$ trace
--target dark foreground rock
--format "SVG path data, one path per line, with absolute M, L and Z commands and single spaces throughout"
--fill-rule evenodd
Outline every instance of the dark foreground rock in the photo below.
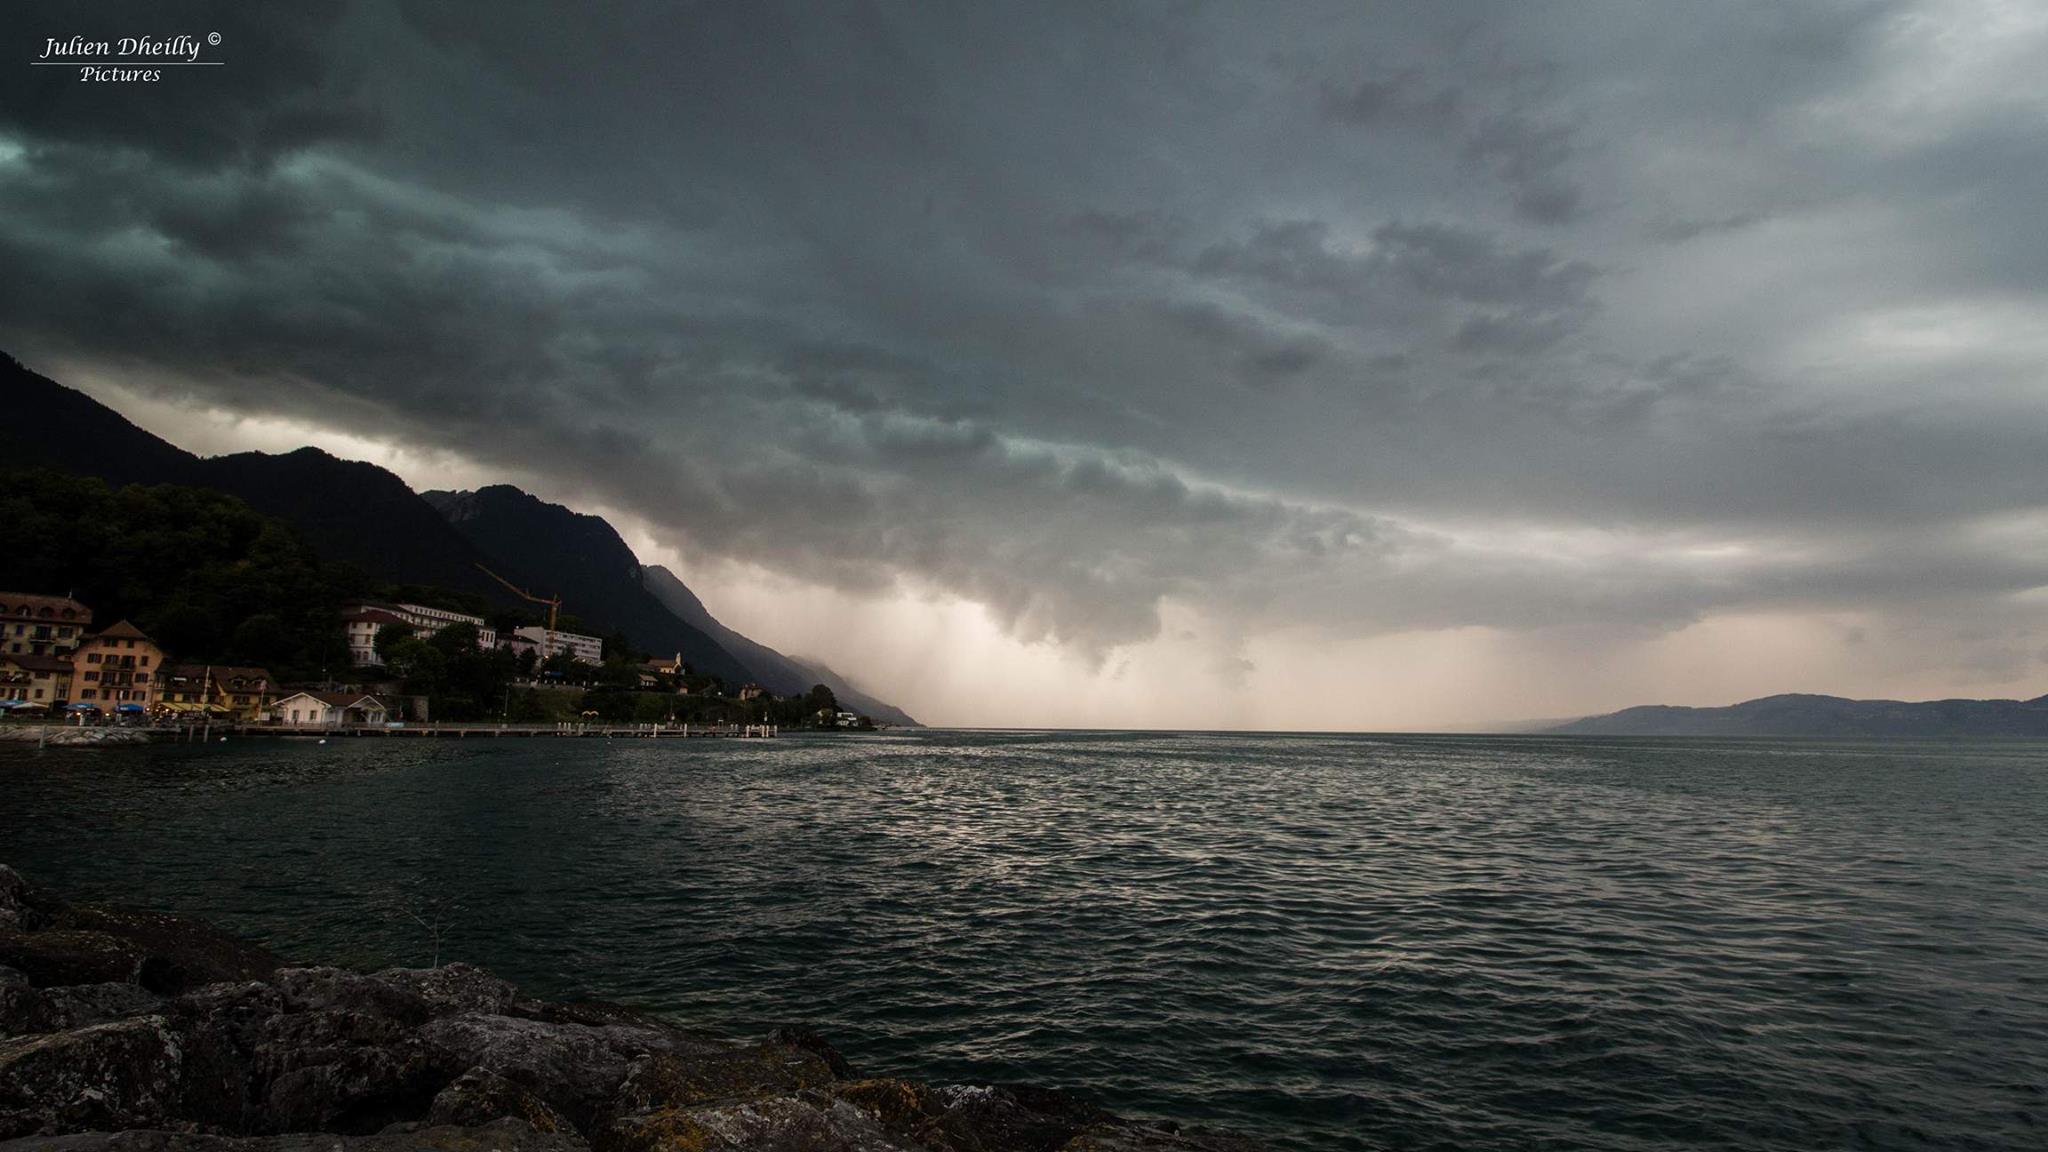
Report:
M 362 973 L 337 968 L 285 966 L 268 953 L 198 924 L 162 915 L 66 905 L 40 896 L 0 865 L 0 1152 L 488 1152 L 700 1152 L 717 1149 L 763 1149 L 783 1152 L 1248 1152 L 1258 1146 L 1228 1134 L 1132 1123 L 1063 1093 L 1018 1086 L 939 1086 L 859 1076 L 825 1040 L 802 1027 L 783 1027 L 750 1042 L 717 1037 L 613 1004 L 546 1004 L 519 997 L 514 986 L 468 965 Z

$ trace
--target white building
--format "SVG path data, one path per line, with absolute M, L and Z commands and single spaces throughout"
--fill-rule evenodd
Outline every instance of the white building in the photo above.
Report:
M 343 621 L 352 664 L 359 667 L 380 664 L 381 660 L 374 649 L 377 637 L 386 626 L 406 622 L 386 609 L 356 606 L 345 612 Z
M 451 624 L 466 623 L 476 627 L 479 637 L 479 648 L 483 650 L 495 649 L 498 645 L 498 637 L 495 630 L 487 626 L 484 618 L 425 606 L 403 603 L 388 606 L 388 610 L 413 626 L 420 635 L 427 635 Z
M 515 635 L 533 644 L 539 658 L 544 660 L 559 652 L 566 652 L 576 661 L 591 664 L 601 664 L 603 659 L 601 638 L 560 631 L 549 632 L 540 625 L 516 628 Z
M 490 650 L 499 646 L 496 630 L 487 627 L 483 618 L 415 604 L 353 604 L 345 608 L 343 617 L 353 664 L 363 666 L 382 663 L 375 651 L 376 638 L 383 628 L 395 623 L 408 624 L 422 639 L 452 624 L 465 623 L 477 628 L 479 650 Z
M 273 722 L 294 727 L 334 727 L 354 725 L 381 725 L 387 722 L 389 713 L 383 702 L 368 694 L 316 691 L 294 693 L 278 701 L 269 709 Z

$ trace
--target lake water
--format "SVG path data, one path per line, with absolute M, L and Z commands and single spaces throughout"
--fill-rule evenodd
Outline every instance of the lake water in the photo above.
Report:
M 1230 1124 L 1296 1148 L 2048 1148 L 2048 745 L 920 732 L 871 738 L 758 741 L 261 741 L 141 750 L 0 752 L 0 858 L 45 887 L 202 915 L 308 961 L 425 963 L 432 939 L 402 911 L 447 912 L 441 956 L 480 962 L 543 996 L 588 995 L 634 1002 L 738 1033 L 789 1020 L 813 1023 L 864 1070 L 944 1081 L 1026 1080 L 1075 1088 L 1125 1112 Z

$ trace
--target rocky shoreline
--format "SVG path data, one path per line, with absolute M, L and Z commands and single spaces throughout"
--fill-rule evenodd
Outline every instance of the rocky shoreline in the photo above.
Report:
M 1125 1121 L 1065 1093 L 1019 1085 L 941 1086 L 858 1075 L 826 1041 L 802 1027 L 779 1027 L 750 1042 L 714 1037 L 626 1007 L 599 1003 L 547 1003 L 521 997 L 512 985 L 468 964 L 362 973 L 334 967 L 299 967 L 203 924 L 160 914 L 64 903 L 34 890 L 0 864 L 0 1152 L 488 1152 L 697 1152 L 716 1148 L 797 1152 L 1251 1152 L 1261 1146 L 1230 1134 Z
M 31 743 L 52 746 L 77 747 L 135 745 L 151 743 L 152 737 L 147 730 L 99 726 L 7 724 L 0 726 L 0 742 Z

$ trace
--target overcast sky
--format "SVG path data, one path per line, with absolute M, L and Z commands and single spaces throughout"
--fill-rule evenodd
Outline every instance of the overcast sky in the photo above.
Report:
M 648 561 L 670 563 L 731 625 L 787 651 L 818 656 L 930 722 L 1422 729 L 1800 690 L 1857 695 L 2033 695 L 2048 691 L 2048 11 L 2036 3 L 742 4 L 495 4 L 470 14 L 389 0 L 357 5 L 14 4 L 4 21 L 17 62 L 0 72 L 0 345 L 195 451 L 318 444 L 390 465 L 419 487 L 504 481 L 613 517 Z M 221 32 L 220 67 L 172 69 L 155 84 L 82 84 L 70 69 L 25 67 L 49 37 L 109 38 Z

